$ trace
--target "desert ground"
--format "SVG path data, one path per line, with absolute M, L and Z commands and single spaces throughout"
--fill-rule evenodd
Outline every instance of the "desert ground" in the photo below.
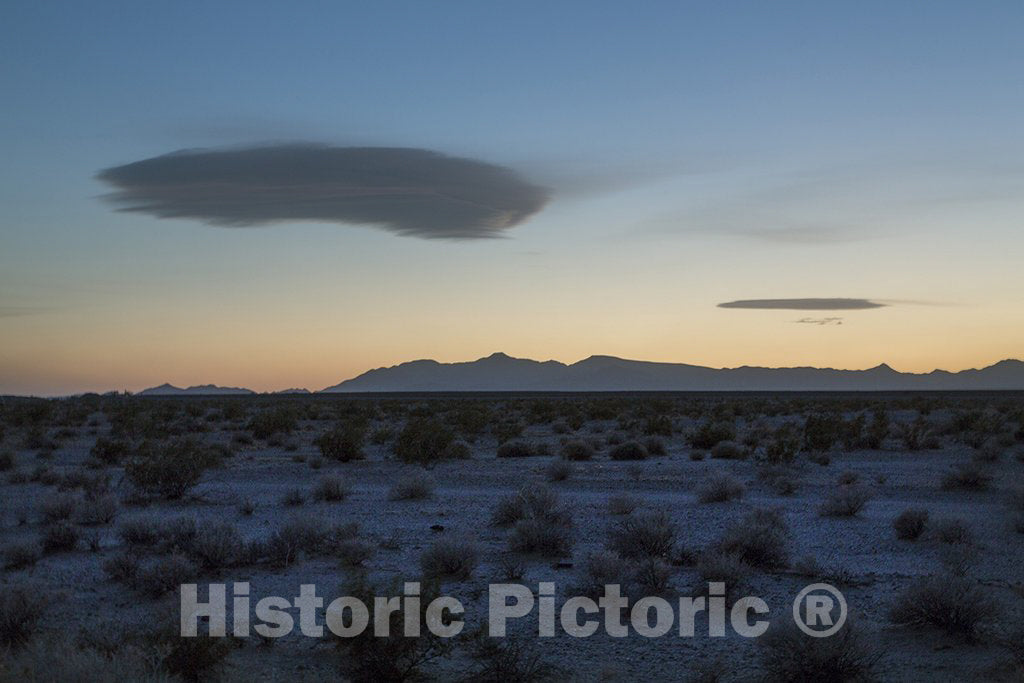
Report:
M 1021 680 L 1024 670 L 1024 395 L 1006 392 L 951 394 L 384 395 L 151 398 L 111 395 L 55 400 L 4 398 L 0 425 L 0 679 L 5 680 L 647 680 Z M 296 631 L 282 638 L 182 638 L 177 634 L 180 583 L 200 584 L 248 582 L 251 596 L 297 596 L 300 584 L 315 584 L 319 595 L 399 595 L 403 581 L 422 581 L 423 592 L 454 596 L 466 607 L 466 629 L 456 638 L 310 638 Z M 612 635 L 537 637 L 537 612 L 511 623 L 507 639 L 485 636 L 488 583 L 522 583 L 536 593 L 540 582 L 554 582 L 557 602 L 616 582 L 628 597 L 703 595 L 710 582 L 725 582 L 730 603 L 741 595 L 759 596 L 769 604 L 772 626 L 761 638 L 711 637 L 699 616 L 694 637 Z M 789 627 L 791 602 L 804 585 L 824 581 L 842 590 L 851 615 L 839 635 L 812 639 Z

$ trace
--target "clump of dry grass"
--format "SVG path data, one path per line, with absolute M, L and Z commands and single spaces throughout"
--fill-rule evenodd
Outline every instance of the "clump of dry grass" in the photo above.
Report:
M 546 479 L 550 482 L 559 482 L 567 480 L 572 473 L 573 469 L 570 461 L 566 460 L 553 460 L 546 466 L 544 471 Z
M 347 484 L 340 476 L 331 474 L 321 477 L 313 488 L 312 496 L 315 501 L 324 502 L 336 502 L 344 500 L 347 496 L 349 492 Z
M 427 499 L 432 496 L 435 485 L 433 477 L 425 470 L 418 469 L 399 478 L 390 488 L 388 496 L 389 500 L 398 501 Z
M 33 566 L 40 558 L 42 551 L 38 543 L 31 541 L 21 541 L 12 543 L 5 546 L 1 554 L 4 569 L 9 570 L 16 570 Z
M 296 507 L 304 505 L 306 501 L 305 493 L 300 488 L 292 488 L 285 492 L 281 500 L 281 505 L 288 507 Z
M 118 508 L 117 498 L 109 493 L 96 498 L 87 498 L 78 504 L 73 515 L 75 523 L 85 526 L 97 526 L 109 524 L 116 516 Z
M 747 458 L 747 451 L 741 446 L 735 442 L 727 439 L 716 444 L 711 449 L 711 457 L 715 459 L 741 460 Z
M 514 527 L 509 539 L 510 547 L 517 552 L 537 553 L 546 556 L 560 556 L 568 552 L 571 546 L 571 517 L 567 508 L 563 507 L 555 493 L 546 487 L 528 486 L 500 500 L 492 516 L 492 525 Z
M 578 588 L 582 594 L 592 597 L 597 597 L 603 594 L 606 585 L 618 585 L 627 592 L 632 576 L 632 567 L 629 561 L 612 552 L 605 550 L 588 555 L 584 560 L 581 573 L 578 579 L 580 583 Z
M 439 539 L 423 552 L 420 558 L 420 564 L 424 577 L 434 579 L 446 579 L 460 581 L 468 580 L 477 564 L 478 558 L 478 551 L 475 544 L 464 540 L 458 541 L 451 539 Z
M 963 463 L 942 477 L 941 484 L 942 490 L 949 491 L 957 490 L 974 491 L 986 490 L 992 478 L 978 463 L 974 461 Z
M 151 598 L 157 598 L 177 589 L 181 584 L 194 581 L 198 573 L 196 566 L 185 556 L 176 554 L 158 558 L 138 567 L 132 584 L 135 589 Z
M 561 456 L 567 460 L 578 461 L 589 460 L 594 457 L 595 450 L 591 444 L 586 441 L 579 439 L 567 440 L 562 446 L 561 451 Z
M 704 503 L 727 502 L 741 497 L 746 489 L 741 482 L 727 472 L 713 472 L 697 490 L 697 498 L 699 502 Z
M 5 587 L 0 593 L 0 648 L 15 648 L 25 644 L 35 632 L 45 606 L 45 601 L 40 596 L 40 592 L 27 585 L 14 585 Z
M 836 634 L 826 638 L 811 637 L 800 630 L 792 621 L 781 620 L 769 628 L 768 632 L 758 639 L 762 664 L 767 674 L 767 680 L 783 682 L 806 681 L 866 682 L 874 679 L 874 672 L 881 653 L 860 635 L 855 623 L 850 621 Z
M 52 493 L 44 498 L 40 506 L 40 510 L 43 522 L 49 524 L 62 521 L 69 520 L 74 513 L 79 500 L 73 495 L 62 493 Z
M 65 521 L 61 521 L 46 528 L 41 539 L 41 545 L 44 553 L 51 554 L 62 552 L 69 552 L 75 549 L 80 538 L 80 534 L 77 528 Z
M 337 545 L 337 553 L 343 565 L 350 567 L 357 567 L 362 565 L 373 557 L 375 550 L 374 546 L 366 541 L 357 538 L 343 539 Z
M 706 592 L 708 583 L 724 583 L 727 596 L 736 596 L 741 592 L 753 571 L 752 567 L 748 564 L 737 554 L 712 548 L 702 553 L 697 559 L 696 568 L 703 585 L 698 592 Z
M 893 520 L 892 525 L 898 538 L 902 540 L 915 540 L 919 538 L 926 529 L 929 518 L 929 514 L 927 510 L 915 508 L 910 508 L 902 512 Z
M 625 460 L 641 460 L 646 459 L 649 455 L 648 451 L 641 443 L 634 441 L 628 441 L 618 445 L 611 449 L 609 455 L 612 460 L 624 461 Z
M 609 532 L 608 547 L 622 557 L 630 559 L 659 558 L 668 558 L 671 554 L 676 541 L 677 527 L 666 511 L 658 510 L 628 516 L 611 528 Z
M 789 531 L 780 510 L 759 508 L 752 511 L 740 522 L 728 528 L 715 547 L 722 552 L 734 555 L 750 566 L 766 570 L 773 570 L 785 567 L 789 559 Z
M 898 597 L 890 612 L 890 618 L 895 624 L 936 627 L 971 642 L 977 638 L 980 627 L 995 615 L 996 605 L 973 580 L 962 576 L 948 575 L 931 575 L 914 580 Z
M 618 494 L 611 496 L 608 500 L 608 509 L 611 514 L 616 515 L 628 515 L 634 512 L 640 504 L 636 498 L 627 494 Z
M 966 522 L 960 519 L 942 519 L 935 521 L 932 525 L 931 534 L 934 539 L 946 544 L 953 545 L 970 545 L 973 541 L 973 534 Z
M 841 485 L 826 497 L 819 507 L 818 513 L 824 517 L 852 517 L 858 514 L 866 504 L 870 497 L 869 491 L 858 483 Z

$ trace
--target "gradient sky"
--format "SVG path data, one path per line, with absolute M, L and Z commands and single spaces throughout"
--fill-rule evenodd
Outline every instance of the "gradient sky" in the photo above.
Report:
M 0 328 L 0 393 L 54 394 L 208 382 L 267 390 L 327 386 L 371 368 L 418 358 L 469 360 L 500 350 L 512 355 L 572 362 L 593 354 L 710 365 L 810 365 L 861 369 L 885 362 L 905 372 L 976 367 L 1024 354 L 1024 10 L 1022 2 L 478 2 L 269 3 L 7 2 L 0 13 Z M 545 208 L 496 239 L 420 239 L 365 226 L 303 221 L 235 228 L 114 211 L 99 171 L 186 148 L 223 148 L 276 142 L 420 148 L 508 167 L 552 194 Z M 718 307 L 733 300 L 866 298 L 885 307 L 819 311 Z

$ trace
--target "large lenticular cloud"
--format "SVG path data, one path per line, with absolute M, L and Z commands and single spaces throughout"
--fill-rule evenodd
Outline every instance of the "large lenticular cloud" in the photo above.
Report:
M 739 300 L 717 304 L 721 308 L 758 309 L 799 310 L 848 310 L 871 309 L 885 307 L 886 304 L 865 299 L 853 298 L 799 298 L 795 299 L 769 299 Z
M 402 235 L 425 238 L 466 239 L 495 237 L 539 211 L 550 197 L 545 189 L 529 183 L 510 169 L 487 163 L 415 148 L 348 147 L 302 144 L 289 144 L 240 149 L 214 150 L 185 150 L 103 170 L 97 176 L 117 189 L 106 197 L 123 211 L 144 213 L 163 218 L 191 218 L 219 226 L 242 227 L 303 220 L 372 225 Z

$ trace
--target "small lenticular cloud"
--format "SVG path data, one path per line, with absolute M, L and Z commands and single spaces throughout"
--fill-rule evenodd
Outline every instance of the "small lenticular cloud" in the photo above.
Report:
M 806 317 L 793 321 L 793 323 L 819 325 L 842 325 L 843 317 L 832 317 L 814 318 Z
M 241 227 L 306 220 L 375 226 L 393 233 L 423 238 L 468 239 L 496 237 L 538 212 L 550 198 L 547 190 L 529 183 L 510 169 L 480 161 L 448 156 L 423 149 L 372 147 L 336 147 L 308 144 L 284 144 L 241 149 L 185 150 L 103 170 L 96 176 L 117 189 L 105 197 L 122 211 L 143 213 L 162 218 L 191 218 L 218 226 Z
M 761 299 L 732 301 L 718 304 L 718 308 L 757 309 L 798 310 L 848 310 L 871 309 L 885 307 L 886 304 L 865 299 L 845 298 L 799 298 L 797 299 Z

